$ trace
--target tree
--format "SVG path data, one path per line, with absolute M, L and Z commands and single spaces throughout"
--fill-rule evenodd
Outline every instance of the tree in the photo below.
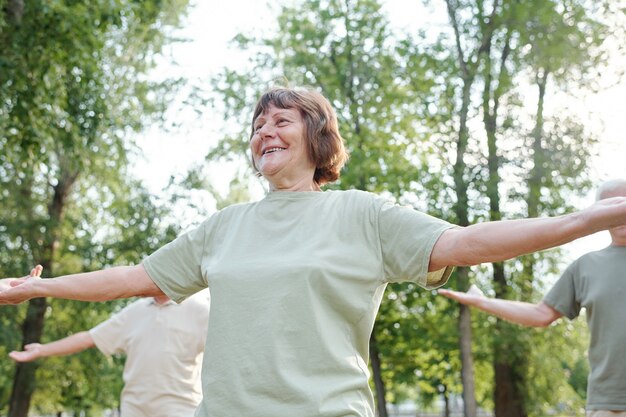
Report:
M 74 193 L 79 185 L 93 198 L 108 193 L 118 198 L 124 190 L 124 173 L 131 147 L 128 136 L 163 111 L 163 96 L 174 85 L 170 82 L 156 83 L 147 81 L 143 76 L 152 66 L 154 57 L 167 37 L 167 26 L 175 24 L 186 2 L 103 2 L 86 3 L 66 2 L 30 2 L 18 20 L 12 12 L 14 2 L 9 3 L 0 21 L 0 44 L 2 48 L 0 55 L 0 128 L 5 133 L 0 140 L 4 152 L 0 160 L 0 180 L 5 191 L 0 197 L 2 204 L 2 243 L 11 261 L 2 271 L 5 276 L 20 276 L 35 263 L 41 263 L 49 276 L 64 268 L 59 262 L 63 248 L 68 248 L 76 230 L 69 229 L 66 217 L 69 210 L 86 202 Z M 10 401 L 10 417 L 21 417 L 27 414 L 34 389 L 36 364 L 17 365 Z M 22 344 L 40 341 L 43 334 L 45 314 L 49 306 L 46 299 L 34 299 L 28 303 L 22 327 Z
M 470 135 L 468 120 L 471 103 L 471 95 L 481 61 L 489 52 L 497 24 L 496 16 L 499 5 L 498 1 L 494 2 L 490 12 L 486 12 L 482 7 L 476 8 L 478 21 L 481 22 L 473 32 L 464 28 L 459 20 L 460 11 L 464 6 L 457 1 L 446 0 L 447 11 L 454 35 L 454 50 L 458 60 L 459 76 L 461 83 L 461 91 L 460 106 L 458 110 L 458 132 L 456 142 L 456 156 L 454 164 L 453 177 L 457 200 L 454 209 L 457 219 L 457 224 L 467 227 L 470 223 L 468 190 L 470 186 L 465 159 Z M 459 335 L 462 369 L 464 416 L 469 417 L 475 417 L 477 412 L 474 382 L 474 368 L 471 350 L 471 328 L 469 307 L 460 304 L 459 309 Z M 456 277 L 457 288 L 462 291 L 469 289 L 469 268 L 459 268 Z M 468 44 L 472 45 L 469 52 L 465 52 Z
M 483 52 L 475 62 L 473 77 L 481 85 L 480 112 L 482 119 L 482 131 L 471 132 L 478 138 L 484 137 L 485 158 L 478 156 L 477 161 L 485 167 L 482 171 L 477 165 L 478 179 L 472 187 L 483 192 L 487 199 L 489 220 L 498 220 L 507 215 L 502 203 L 502 191 L 514 177 L 529 181 L 520 187 L 530 189 L 526 200 L 528 209 L 527 215 L 556 214 L 568 209 L 564 196 L 585 188 L 585 149 L 589 149 L 589 135 L 582 128 L 571 124 L 549 139 L 543 135 L 545 89 L 547 78 L 546 65 L 532 72 L 538 83 L 540 92 L 533 131 L 529 136 L 535 138 L 531 145 L 519 145 L 514 150 L 533 149 L 529 157 L 507 156 L 503 144 L 513 144 L 530 123 L 519 115 L 523 113 L 518 85 L 523 84 L 529 70 L 545 57 L 547 66 L 553 68 L 558 63 L 559 71 L 567 67 L 580 74 L 598 65 L 597 43 L 605 29 L 591 18 L 593 8 L 589 5 L 560 2 L 517 3 L 505 1 L 492 3 L 492 13 L 486 18 L 483 2 L 447 2 L 449 9 L 452 5 L 454 12 L 451 17 L 457 54 L 461 56 L 463 52 L 461 38 L 468 44 L 477 45 Z M 528 366 L 529 350 L 528 336 L 525 331 L 498 320 L 494 337 L 494 398 L 496 416 L 526 416 L 531 403 L 525 370 Z M 533 255 L 524 259 L 525 274 L 515 274 L 516 268 L 511 268 L 511 277 L 507 277 L 506 262 L 492 265 L 496 297 L 529 299 L 532 295 L 533 281 L 532 265 L 538 261 L 552 263 L 543 255 Z M 567 149 L 574 149 L 573 165 L 569 167 L 554 167 L 547 146 L 553 140 L 556 147 L 562 150 L 562 139 L 569 142 Z M 500 173 L 515 160 L 522 161 L 523 167 L 516 163 L 516 170 L 505 179 Z M 458 192 L 468 188 L 456 181 Z M 464 142 L 459 141 L 456 164 L 459 165 L 459 150 Z M 541 209 L 540 197 L 545 202 L 555 199 Z M 557 184 L 550 182 L 561 177 L 565 183 Z M 579 45 L 570 50 L 568 45 Z M 479 35 L 488 33 L 488 39 Z M 463 21 L 455 20 L 464 15 Z M 546 210 L 550 205 L 555 211 Z M 551 184 L 549 193 L 546 185 Z

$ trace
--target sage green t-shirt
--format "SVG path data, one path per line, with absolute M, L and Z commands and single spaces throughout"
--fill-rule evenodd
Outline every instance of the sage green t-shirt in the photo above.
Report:
M 586 310 L 586 316 L 590 334 L 590 342 L 588 354 L 590 373 L 588 379 L 587 410 L 626 410 L 626 246 L 610 246 L 604 249 L 584 255 L 570 265 L 562 276 L 544 298 L 544 302 L 570 319 L 576 318 L 583 306 Z
M 374 416 L 372 395 L 368 385 L 368 341 L 386 283 L 410 280 L 422 286 L 434 287 L 445 283 L 450 273 L 450 268 L 427 275 L 430 253 L 437 239 L 450 224 L 406 207 L 394 205 L 372 194 L 359 191 L 327 191 L 323 192 L 271 192 L 262 201 L 231 206 L 214 214 L 199 227 L 158 250 L 144 261 L 145 268 L 157 285 L 176 302 L 205 287 L 210 287 L 212 302 L 202 375 L 203 399 L 195 415 L 202 417 L 321 417 Z

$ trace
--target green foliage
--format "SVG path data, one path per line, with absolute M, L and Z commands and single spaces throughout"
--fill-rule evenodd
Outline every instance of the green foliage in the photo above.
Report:
M 68 232 L 74 232 L 74 238 L 63 242 L 55 269 L 61 274 L 102 269 L 112 265 L 136 264 L 163 244 L 176 236 L 178 230 L 169 225 L 161 224 L 160 220 L 168 214 L 166 210 L 155 205 L 154 199 L 137 183 L 129 183 L 121 187 L 124 193 L 116 198 L 101 198 L 100 203 L 69 210 L 66 217 Z M 95 348 L 77 355 L 41 360 L 37 375 L 38 387 L 33 398 L 35 408 L 44 413 L 55 409 L 96 411 L 118 407 L 122 383 L 121 379 L 123 362 L 122 358 L 106 358 Z M 52 299 L 48 311 L 44 342 L 53 341 L 92 327 L 105 320 L 113 313 L 119 310 L 133 300 L 120 300 L 104 303 L 87 303 Z M 79 187 L 78 192 L 87 191 Z M 85 218 L 96 221 L 85 222 Z
M 172 90 L 180 83 L 176 80 L 153 81 L 146 76 L 163 45 L 171 39 L 171 29 L 178 21 L 188 1 L 82 1 L 29 1 L 19 22 L 7 18 L 3 11 L 0 15 L 0 153 L 0 275 L 21 276 L 39 261 L 47 266 L 44 277 L 104 268 L 116 264 L 135 264 L 166 241 L 172 239 L 178 231 L 161 220 L 168 214 L 141 185 L 129 178 L 127 170 L 130 155 L 135 151 L 131 136 L 146 125 L 160 120 Z M 121 380 L 121 361 L 105 359 L 94 350 L 72 357 L 40 361 L 32 407 L 40 413 L 93 411 L 118 405 Z M 124 302 L 89 304 L 52 300 L 45 312 L 44 343 L 92 327 L 122 306 Z M 0 312 L 1 339 L 0 358 L 0 414 L 6 411 L 14 366 L 7 357 L 6 351 L 20 348 L 22 339 L 19 323 L 25 319 L 27 305 L 15 308 L 3 307 Z
M 554 87 L 568 88 L 558 93 L 575 97 L 578 92 L 593 85 L 589 82 L 604 65 L 601 44 L 607 33 L 607 26 L 601 23 L 595 5 L 587 2 L 550 1 L 522 2 L 506 1 L 490 4 L 478 1 L 447 1 L 454 33 L 440 38 L 441 44 L 459 57 L 459 73 L 453 76 L 467 84 L 470 79 L 472 88 L 466 113 L 458 112 L 459 121 L 469 117 L 468 146 L 463 156 L 465 163 L 462 181 L 470 198 L 467 204 L 469 219 L 489 219 L 562 214 L 572 209 L 572 196 L 587 192 L 590 183 L 587 164 L 593 151 L 596 138 L 576 116 L 563 109 L 554 112 L 547 110 L 549 101 L 556 101 Z M 548 355 L 541 361 L 545 375 L 541 378 L 530 378 L 529 352 L 534 352 L 536 332 L 497 322 L 493 328 L 493 349 L 499 363 L 508 363 L 518 385 L 517 390 L 528 411 L 541 414 L 550 403 L 541 393 L 550 392 L 546 387 L 563 385 L 563 374 L 546 370 L 561 366 L 559 354 Z M 505 289 L 480 277 L 482 271 L 474 269 L 473 279 L 485 282 L 485 287 L 493 287 L 496 294 L 507 298 L 534 301 L 543 290 L 537 278 L 557 274 L 562 267 L 560 251 L 553 250 L 505 263 Z M 554 331 L 555 346 L 567 346 L 564 335 Z M 535 106 L 528 104 L 528 88 L 524 85 L 531 85 Z M 462 103 L 463 91 L 458 87 L 455 102 Z M 452 87 L 460 83 L 453 79 L 446 82 Z M 566 404 L 578 404 L 578 400 L 570 398 Z M 481 119 L 482 124 L 472 123 L 472 118 Z
M 225 138 L 209 156 L 210 160 L 224 156 L 243 155 L 246 150 L 250 112 L 259 93 L 271 84 L 277 84 L 306 85 L 320 89 L 332 102 L 340 122 L 341 131 L 352 157 L 337 187 L 387 191 L 398 196 L 413 186 L 416 175 L 424 162 L 421 158 L 425 149 L 430 149 L 423 125 L 428 119 L 426 105 L 416 105 L 432 85 L 426 82 L 408 82 L 404 72 L 409 65 L 413 74 L 420 72 L 419 55 L 410 55 L 391 36 L 387 19 L 376 1 L 322 2 L 304 2 L 296 7 L 284 7 L 278 19 L 280 36 L 262 39 L 249 38 L 242 35 L 236 38 L 239 46 L 260 51 L 253 56 L 251 66 L 238 73 L 228 69 L 213 83 L 218 97 L 214 102 L 225 103 L 225 118 L 243 114 L 241 125 L 247 127 Z M 426 78 L 423 68 L 419 76 Z
M 460 393 L 462 388 L 457 373 L 460 367 L 458 351 L 458 332 L 452 320 L 442 320 L 442 316 L 454 315 L 454 309 L 440 297 L 436 297 L 432 292 L 419 290 L 415 284 L 395 284 L 388 289 L 385 302 L 382 304 L 377 323 L 378 330 L 377 335 L 387 388 L 391 402 L 398 403 L 410 398 L 427 407 L 432 404 L 444 391 L 448 393 Z
M 529 362 L 528 379 L 533 382 L 528 384 L 529 398 L 528 410 L 531 415 L 544 415 L 546 405 L 567 415 L 584 415 L 588 369 L 588 365 L 586 356 L 589 340 L 586 324 L 582 317 L 572 322 L 562 320 L 546 329 L 538 329 L 531 333 L 531 342 L 533 349 L 529 352 L 532 356 Z M 547 338 L 545 331 L 551 332 Z
M 48 358 L 41 360 L 37 375 L 38 387 L 33 397 L 34 409 L 42 413 L 58 410 L 75 410 L 98 411 L 119 406 L 119 396 L 122 386 L 121 375 L 123 363 L 119 360 L 106 358 L 96 348 L 87 351 L 65 357 Z M 49 326 L 46 330 L 46 342 L 57 340 L 75 332 L 87 329 L 108 318 L 115 305 L 120 305 L 124 302 L 108 303 L 84 303 L 53 300 L 49 312 L 48 323 L 54 322 L 54 326 Z

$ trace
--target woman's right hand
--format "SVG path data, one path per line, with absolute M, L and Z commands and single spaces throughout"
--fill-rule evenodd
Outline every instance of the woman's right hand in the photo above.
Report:
M 476 306 L 481 301 L 485 299 L 486 297 L 482 291 L 476 286 L 472 284 L 467 292 L 461 292 L 452 290 L 444 289 L 439 289 L 438 293 L 451 299 L 455 300 L 459 303 L 472 306 Z
M 0 304 L 18 304 L 35 297 L 33 289 L 34 284 L 41 279 L 41 274 L 43 269 L 42 265 L 38 265 L 30 271 L 30 275 L 19 278 L 8 278 L 0 280 Z
M 25 346 L 23 351 L 13 351 L 8 354 L 10 358 L 17 362 L 30 362 L 35 360 L 40 357 L 41 344 L 37 343 L 33 343 Z

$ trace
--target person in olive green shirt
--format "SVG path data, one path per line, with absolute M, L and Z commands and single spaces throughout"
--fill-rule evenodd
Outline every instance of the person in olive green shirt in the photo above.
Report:
M 364 191 L 322 191 L 322 186 L 338 179 L 347 156 L 334 111 L 329 101 L 315 90 L 294 88 L 277 88 L 262 94 L 252 115 L 249 147 L 254 167 L 269 184 L 269 193 L 260 201 L 230 206 L 212 215 L 201 226 L 154 252 L 140 265 L 41 280 L 34 277 L 0 280 L 0 304 L 14 304 L 38 296 L 101 300 L 138 295 L 167 295 L 178 303 L 203 288 L 210 287 L 212 301 L 202 378 L 203 398 L 195 417 L 235 416 L 260 417 L 374 417 L 374 400 L 368 384 L 368 342 L 386 284 L 409 280 L 429 289 L 444 284 L 454 266 L 497 261 L 556 246 L 593 232 L 626 224 L 626 198 L 607 199 L 577 213 L 551 218 L 487 222 L 461 228 Z
M 612 240 L 610 246 L 598 251 L 585 254 L 568 266 L 560 278 L 540 302 L 536 304 L 516 301 L 487 298 L 475 285 L 466 293 L 440 289 L 439 293 L 463 303 L 480 309 L 509 321 L 528 326 L 545 327 L 564 315 L 571 320 L 578 316 L 582 308 L 586 308 L 586 318 L 590 333 L 590 340 L 588 356 L 590 367 L 587 395 L 587 416 L 592 417 L 626 417 L 626 341 L 626 240 L 626 226 L 609 229 Z M 613 197 L 626 197 L 626 180 L 617 179 L 603 183 L 597 193 L 597 200 Z

